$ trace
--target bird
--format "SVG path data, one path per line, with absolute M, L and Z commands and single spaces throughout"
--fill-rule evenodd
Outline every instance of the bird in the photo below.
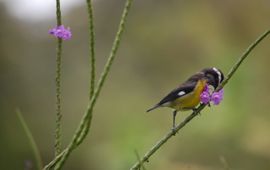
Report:
M 170 92 L 162 99 L 155 105 L 145 112 L 149 112 L 155 109 L 162 107 L 168 107 L 173 109 L 173 125 L 172 129 L 174 132 L 175 128 L 175 119 L 178 111 L 195 110 L 196 110 L 196 106 L 200 103 L 200 95 L 203 91 L 206 85 L 212 86 L 214 90 L 215 89 L 221 84 L 224 79 L 224 75 L 221 70 L 216 68 L 217 67 L 208 67 L 210 68 L 205 68 L 191 76 L 183 83 L 181 84 Z

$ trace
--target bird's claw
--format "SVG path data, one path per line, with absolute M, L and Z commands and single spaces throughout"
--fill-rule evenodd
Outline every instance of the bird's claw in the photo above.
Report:
M 176 135 L 177 131 L 176 132 L 176 127 L 174 125 L 171 130 L 174 137 Z
M 201 114 L 198 108 L 194 108 L 192 109 L 194 113 L 195 112 L 200 115 L 201 115 Z

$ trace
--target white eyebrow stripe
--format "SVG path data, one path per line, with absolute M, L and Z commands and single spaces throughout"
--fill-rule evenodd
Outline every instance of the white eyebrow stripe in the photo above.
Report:
M 213 67 L 213 70 L 218 74 L 219 84 L 221 81 L 221 74 L 219 70 L 217 68 Z
M 182 96 L 186 94 L 184 91 L 180 91 L 178 94 L 178 96 Z

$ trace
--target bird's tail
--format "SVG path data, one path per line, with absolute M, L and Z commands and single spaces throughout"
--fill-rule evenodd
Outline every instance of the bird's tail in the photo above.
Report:
M 157 105 L 154 106 L 146 111 L 147 112 L 149 112 L 161 106 L 157 104 Z

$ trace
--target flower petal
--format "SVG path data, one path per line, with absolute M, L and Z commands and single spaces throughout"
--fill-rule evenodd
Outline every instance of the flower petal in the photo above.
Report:
M 224 94 L 224 90 L 222 88 L 220 91 L 216 92 L 213 93 L 211 97 L 211 101 L 212 101 L 214 105 L 218 105 L 223 99 Z
M 69 40 L 72 36 L 72 34 L 69 27 L 65 28 L 64 25 L 59 25 L 61 26 L 57 26 L 49 30 L 49 34 L 50 34 L 58 38 L 62 38 L 64 40 Z
M 210 94 L 206 91 L 205 91 L 201 93 L 200 97 L 200 101 L 205 104 L 208 104 L 210 102 L 211 98 Z

